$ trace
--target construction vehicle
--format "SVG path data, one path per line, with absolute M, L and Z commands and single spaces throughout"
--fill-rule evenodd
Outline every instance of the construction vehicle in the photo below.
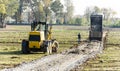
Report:
M 25 54 L 32 52 L 30 51 L 37 52 L 35 51 L 45 52 L 43 53 L 48 52 L 46 53 L 51 54 L 53 52 L 57 52 L 57 50 L 59 46 L 58 42 L 54 39 L 51 39 L 51 33 L 52 27 L 51 25 L 48 31 L 48 24 L 45 23 L 47 22 L 33 22 L 31 25 L 31 32 L 30 30 L 28 40 L 22 40 L 22 53 L 26 53 Z
M 22 40 L 22 53 L 26 53 L 24 54 L 29 53 L 32 51 L 33 52 L 38 52 L 36 51 L 43 52 L 45 53 L 46 51 L 49 55 L 50 54 L 53 52 L 57 52 L 59 45 L 57 41 L 55 40 L 57 39 L 52 39 L 51 36 L 52 32 L 51 29 L 52 31 L 52 26 L 48 26 L 47 21 L 47 13 L 46 15 L 45 22 L 38 21 L 37 18 L 38 17 L 40 16 L 35 14 L 37 13 L 35 13 L 33 8 L 32 5 L 32 4 L 30 0 L 27 0 L 31 5 L 30 5 L 33 12 L 33 13 L 35 20 L 35 22 L 34 20 L 32 24 L 31 22 L 31 31 L 29 32 L 29 36 L 27 40 L 23 39 L 25 40 Z
M 91 15 L 90 19 L 91 21 L 90 30 L 89 34 L 90 32 L 89 37 L 90 41 L 94 40 L 98 40 L 101 41 L 102 39 L 103 30 L 102 27 L 102 15 L 100 14 L 94 14 L 96 15 Z
M 35 19 L 35 22 L 34 20 L 32 24 L 31 22 L 31 31 L 29 32 L 29 36 L 27 40 L 23 39 L 25 40 L 22 40 L 22 53 L 26 53 L 24 54 L 32 52 L 37 52 L 37 51 L 45 53 L 46 51 L 49 55 L 50 54 L 53 52 L 57 52 L 59 45 L 57 41 L 55 40 L 57 39 L 52 39 L 51 36 L 52 32 L 51 29 L 52 31 L 52 26 L 48 26 L 47 21 L 47 13 L 46 16 L 45 22 L 41 22 L 40 19 L 38 22 L 37 17 L 39 17 L 39 15 L 36 15 L 35 11 L 34 10 L 32 5 L 32 1 L 28 0 L 27 0 L 28 4 L 29 2 Z

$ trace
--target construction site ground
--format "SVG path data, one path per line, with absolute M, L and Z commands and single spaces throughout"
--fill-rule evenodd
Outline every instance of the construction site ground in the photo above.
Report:
M 75 28 L 73 26 L 69 26 L 64 30 L 62 30 L 64 28 L 60 27 L 58 27 L 62 29 L 61 30 L 59 29 L 55 27 L 53 33 L 54 37 L 60 41 L 60 45 L 61 47 L 58 53 L 59 54 L 47 55 L 48 54 L 35 53 L 27 55 L 24 55 L 20 53 L 20 45 L 21 39 L 26 38 L 27 36 L 23 29 L 22 28 L 22 33 L 17 27 L 18 30 L 15 30 L 17 29 L 10 26 L 7 28 L 11 30 L 4 29 L 0 29 L 1 30 L 0 33 L 4 34 L 6 33 L 4 32 L 9 33 L 12 35 L 13 38 L 13 33 L 14 33 L 14 35 L 17 34 L 17 36 L 14 36 L 14 39 L 16 39 L 17 40 L 10 39 L 8 42 L 6 38 L 9 37 L 11 36 L 10 35 L 0 36 L 2 39 L 0 44 L 4 47 L 0 47 L 0 55 L 2 58 L 0 58 L 0 65 L 3 70 L 3 71 L 7 71 L 7 70 L 11 71 L 15 70 L 14 71 L 18 70 L 21 71 L 21 70 L 26 71 L 60 71 L 79 70 L 101 70 L 120 70 L 120 66 L 119 53 L 120 46 L 119 45 L 119 36 L 120 32 L 119 31 L 115 31 L 113 30 L 109 32 L 107 40 L 106 47 L 104 51 L 101 50 L 103 49 L 98 47 L 102 47 L 101 42 L 84 42 L 77 47 L 77 45 L 75 48 L 75 46 L 77 39 L 77 34 L 80 33 L 81 33 L 82 37 L 82 41 L 83 40 L 87 39 L 88 35 L 88 30 L 83 29 L 81 32 L 81 30 L 78 26 L 77 29 L 72 29 L 70 28 Z M 4 60 L 2 60 L 3 58 L 7 61 L 8 58 L 11 61 L 9 62 L 8 60 L 8 67 L 7 65 L 6 67 L 7 63 L 5 64 Z M 26 27 L 29 28 L 26 30 L 25 30 L 26 32 L 30 30 L 27 30 L 30 29 L 27 25 Z M 22 36 L 18 36 L 25 33 L 26 35 Z M 65 35 L 60 35 L 62 31 Z M 16 48 L 16 44 L 18 46 L 19 44 L 19 48 Z M 31 57 L 31 56 L 35 56 L 33 60 Z M 72 33 L 65 33 L 69 31 Z M 30 59 L 25 58 L 25 56 L 29 58 Z M 18 32 L 21 32 L 21 33 L 18 34 Z M 55 32 L 57 32 L 57 34 L 54 33 Z M 66 35 L 70 35 L 69 37 Z M 6 69 L 8 68 L 10 68 L 11 69 Z M 72 49 L 69 48 L 72 47 Z M 18 62 L 16 61 L 17 59 L 18 61 Z M 20 59 L 21 61 L 21 62 L 19 61 Z M 87 62 L 87 63 L 84 62 L 88 61 Z M 67 26 L 63 26 L 66 27 L 67 27 Z M 112 68 L 110 67 L 113 66 Z M 15 25 L 14 27 L 16 27 Z M 4 36 L 4 40 L 3 38 Z M 62 41 L 61 39 L 62 37 Z M 74 43 L 74 47 L 73 45 Z M 10 49 L 9 47 L 10 45 Z M 115 51 L 116 49 L 116 53 Z M 5 69 L 3 69 L 4 67 Z M 119 35 L 116 35 L 117 34 Z M 72 37 L 74 38 L 71 38 Z M 5 43 L 2 43 L 3 42 Z M 16 50 L 18 51 L 15 51 Z M 81 65 L 82 64 L 84 65 Z M 14 67 L 16 68 L 13 68 Z
M 120 52 L 120 39 L 119 35 L 120 37 L 120 32 L 118 31 L 110 31 L 108 35 L 107 40 L 106 46 L 102 54 L 99 55 L 95 58 L 88 60 L 87 63 L 86 63 L 82 66 L 85 67 L 81 70 L 86 71 L 90 71 L 88 70 L 93 71 L 120 71 L 120 54 L 119 56 Z M 77 70 L 79 71 L 79 69 Z

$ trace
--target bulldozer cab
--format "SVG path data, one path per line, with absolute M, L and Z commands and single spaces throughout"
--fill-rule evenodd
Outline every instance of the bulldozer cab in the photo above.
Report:
M 37 22 L 33 21 L 35 22 L 31 23 L 31 31 L 35 31 L 44 32 L 45 39 L 47 39 L 48 26 L 49 25 L 45 23 L 47 22 Z
M 51 31 L 52 27 L 51 26 L 49 31 L 48 28 L 48 24 L 45 23 L 47 22 L 33 22 L 31 25 L 31 32 L 29 32 L 29 48 L 34 48 L 32 47 L 36 48 L 40 48 L 40 44 L 41 46 L 45 40 L 51 40 Z
M 40 48 L 40 46 L 43 42 L 45 39 L 44 32 L 42 31 L 33 31 L 29 32 L 29 48 L 34 48 L 32 47 L 36 48 Z
M 33 21 L 35 22 L 31 23 L 31 31 L 45 31 L 43 30 L 48 29 L 48 24 L 47 26 L 46 22 L 37 22 Z

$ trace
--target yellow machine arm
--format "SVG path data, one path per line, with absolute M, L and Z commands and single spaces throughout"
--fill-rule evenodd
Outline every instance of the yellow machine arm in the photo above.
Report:
M 50 26 L 50 29 L 48 31 L 48 38 L 46 39 L 51 40 L 52 36 L 52 26 Z

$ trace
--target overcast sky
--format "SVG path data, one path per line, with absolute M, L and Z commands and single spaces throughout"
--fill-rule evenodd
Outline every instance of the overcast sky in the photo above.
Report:
M 110 8 L 117 12 L 117 17 L 120 17 L 120 0 L 72 0 L 72 1 L 74 5 L 74 15 L 83 15 L 86 8 L 87 7 L 94 6 L 98 6 L 100 8 Z

